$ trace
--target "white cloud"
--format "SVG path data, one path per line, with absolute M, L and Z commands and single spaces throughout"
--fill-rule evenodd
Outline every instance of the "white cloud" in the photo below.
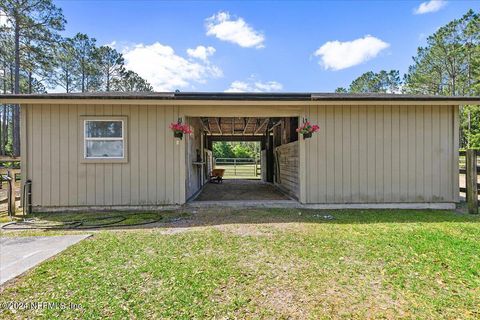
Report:
M 5 12 L 1 10 L 0 11 L 0 27 L 10 27 L 11 25 Z
M 212 35 L 221 40 L 231 42 L 239 45 L 242 47 L 248 47 L 263 48 L 265 38 L 263 34 L 255 30 L 249 25 L 245 21 L 244 19 L 240 17 L 235 20 L 231 18 L 230 14 L 227 12 L 220 12 L 206 19 L 207 35 Z
M 227 92 L 269 92 L 280 91 L 283 89 L 283 85 L 281 83 L 274 81 L 270 81 L 266 82 L 256 81 L 250 79 L 247 81 L 236 81 L 232 82 L 229 88 L 224 91 Z
M 262 92 L 266 92 L 279 91 L 283 89 L 283 85 L 281 83 L 274 81 L 271 81 L 267 82 L 255 82 L 254 84 L 256 89 L 257 89 Z
M 215 53 L 216 49 L 210 46 L 207 47 L 200 45 L 193 49 L 191 48 L 187 49 L 187 53 L 190 57 L 199 59 L 205 61 L 207 61 L 209 56 L 213 55 Z
M 104 45 L 105 46 L 109 47 L 113 49 L 116 49 L 117 45 L 117 42 L 115 41 L 113 41 Z
M 181 88 L 191 88 L 193 83 L 204 83 L 210 78 L 222 77 L 222 69 L 207 62 L 199 62 L 191 61 L 181 56 L 177 55 L 172 47 L 157 42 L 149 45 L 139 44 L 125 48 L 122 52 L 125 59 L 126 68 L 131 70 L 137 73 L 151 83 L 156 91 L 172 91 Z
M 370 35 L 367 35 L 362 38 L 356 39 L 352 41 L 341 42 L 339 41 L 329 41 L 322 45 L 313 55 L 320 57 L 320 64 L 324 66 L 325 69 L 339 70 L 351 67 L 367 61 L 375 57 L 383 50 L 389 47 L 389 44 L 377 38 Z
M 66 89 L 60 86 L 55 86 L 57 87 L 51 88 L 47 91 L 49 92 L 47 93 L 65 93 L 66 91 Z
M 418 7 L 413 10 L 414 14 L 424 14 L 438 11 L 444 7 L 447 3 L 445 0 L 432 0 L 425 2 L 421 3 Z
M 249 88 L 249 84 L 245 82 L 241 81 L 235 81 L 233 82 L 232 82 L 229 88 L 224 91 L 227 92 L 246 92 L 250 91 Z

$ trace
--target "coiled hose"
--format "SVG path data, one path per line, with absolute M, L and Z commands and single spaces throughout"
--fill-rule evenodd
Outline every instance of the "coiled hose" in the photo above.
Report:
M 120 215 L 112 215 L 80 220 L 75 220 L 55 223 L 49 222 L 44 222 L 32 219 L 7 223 L 0 228 L 6 230 L 30 230 L 34 229 L 47 230 L 84 229 L 113 228 L 117 228 L 126 227 L 147 225 L 159 222 L 164 218 L 161 216 L 147 222 L 141 222 L 132 224 L 118 225 L 118 223 L 125 221 L 129 217 Z M 113 221 L 104 222 L 103 221 L 109 220 L 109 219 Z M 91 223 L 96 221 L 100 223 Z

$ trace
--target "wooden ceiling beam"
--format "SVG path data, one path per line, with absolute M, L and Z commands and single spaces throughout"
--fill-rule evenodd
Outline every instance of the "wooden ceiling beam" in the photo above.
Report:
M 255 117 L 255 121 L 253 123 L 253 129 L 252 131 L 254 134 L 260 121 L 260 119 L 256 118 Z
M 244 127 L 243 134 L 245 135 L 251 118 L 250 117 L 246 117 L 244 121 Z
M 219 129 L 220 134 L 222 135 L 223 133 L 221 126 L 221 118 L 215 118 Z
M 259 132 L 261 128 L 262 130 L 262 126 L 263 127 L 268 123 L 269 119 L 270 118 L 266 118 L 259 127 L 255 130 L 254 134 L 260 133 Z
M 210 117 L 208 119 L 208 125 L 211 132 L 211 134 L 213 134 L 220 133 L 220 129 L 217 123 L 216 118 Z
M 200 118 L 200 121 L 202 125 L 203 130 L 210 134 L 211 133 L 208 127 L 207 128 L 208 122 L 208 118 Z M 206 124 L 207 122 L 207 126 Z

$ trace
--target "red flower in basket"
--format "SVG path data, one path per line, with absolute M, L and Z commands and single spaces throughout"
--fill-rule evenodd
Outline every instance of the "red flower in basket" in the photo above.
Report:
M 177 138 L 182 139 L 184 134 L 188 134 L 192 133 L 192 131 L 189 126 L 188 124 L 183 124 L 179 121 L 180 122 L 175 122 L 170 124 L 170 128 L 174 133 L 174 137 Z
M 301 134 L 302 134 L 304 139 L 313 137 L 312 136 L 312 134 L 319 131 L 319 126 L 317 125 L 312 125 L 309 121 L 305 121 L 300 127 L 296 129 L 297 132 Z

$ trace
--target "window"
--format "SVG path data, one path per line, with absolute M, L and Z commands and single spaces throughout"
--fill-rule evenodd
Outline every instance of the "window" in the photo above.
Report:
M 84 119 L 84 159 L 118 159 L 122 160 L 126 158 L 125 137 L 125 119 Z

